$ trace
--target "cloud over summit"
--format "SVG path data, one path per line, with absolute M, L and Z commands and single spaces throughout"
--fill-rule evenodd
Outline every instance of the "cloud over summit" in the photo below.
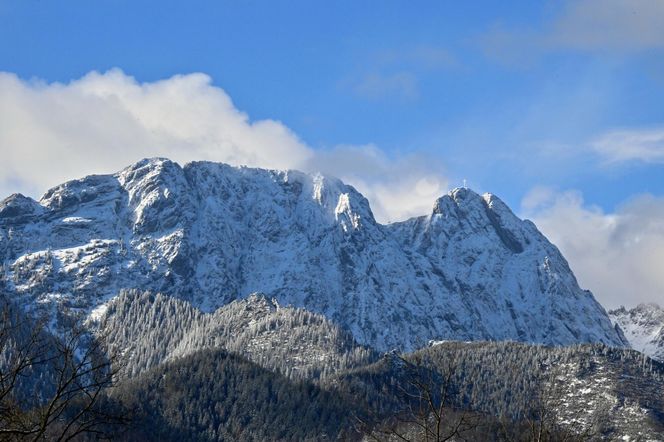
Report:
M 3 196 L 19 191 L 36 196 L 51 186 L 85 174 L 113 172 L 144 157 L 165 156 L 183 164 L 195 160 L 207 160 L 254 167 L 316 171 L 332 174 L 353 184 L 370 198 L 378 220 L 395 220 L 427 212 L 436 197 L 448 189 L 437 164 L 415 157 L 391 158 L 375 146 L 337 146 L 325 150 L 313 149 L 281 122 L 269 119 L 253 120 L 245 113 L 237 109 L 226 92 L 213 84 L 209 76 L 199 73 L 175 76 L 159 81 L 141 83 L 117 69 L 102 73 L 92 72 L 67 84 L 23 80 L 10 73 L 0 73 L 0 151 L 4 164 L 0 171 L 0 190 Z M 421 179 L 426 179 L 429 185 L 422 186 Z

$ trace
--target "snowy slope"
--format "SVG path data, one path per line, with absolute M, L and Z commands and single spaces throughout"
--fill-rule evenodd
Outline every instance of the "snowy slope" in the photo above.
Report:
M 609 311 L 609 316 L 613 322 L 621 328 L 630 344 L 634 349 L 642 352 L 654 359 L 664 362 L 664 310 L 656 304 L 640 304 L 636 307 L 628 310 L 624 307 L 615 310 Z
M 375 222 L 367 200 L 353 188 L 334 178 L 291 171 L 274 171 L 195 161 L 182 167 L 166 159 L 146 159 L 112 175 L 92 176 L 66 183 L 48 191 L 38 202 L 15 194 L 0 203 L 0 285 L 30 307 L 77 310 L 98 315 L 108 301 L 125 289 L 147 290 L 181 298 L 207 313 L 258 291 L 284 305 L 302 307 L 325 316 L 349 330 L 358 342 L 383 350 L 395 347 L 413 349 L 432 339 L 504 339 L 551 344 L 598 342 L 619 346 L 625 343 L 591 293 L 580 289 L 564 258 L 529 221 L 519 220 L 497 197 L 459 188 L 437 200 L 431 214 L 387 226 Z

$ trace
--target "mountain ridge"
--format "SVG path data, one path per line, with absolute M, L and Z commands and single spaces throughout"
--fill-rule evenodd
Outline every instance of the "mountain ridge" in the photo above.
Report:
M 166 159 L 145 159 L 111 175 L 93 175 L 49 189 L 39 201 L 15 195 L 0 202 L 0 255 L 4 288 L 37 308 L 68 308 L 91 314 L 125 289 L 147 290 L 181 298 L 207 313 L 258 291 L 278 300 L 280 305 L 294 305 L 321 314 L 349 330 L 358 342 L 380 350 L 416 348 L 431 339 L 510 340 L 558 345 L 591 341 L 622 347 L 627 344 L 589 291 L 581 290 L 564 257 L 530 222 L 519 220 L 499 198 L 489 194 L 481 196 L 463 187 L 437 199 L 430 214 L 386 225 L 375 222 L 368 200 L 351 186 L 319 174 L 234 167 L 218 163 L 194 162 L 181 166 Z

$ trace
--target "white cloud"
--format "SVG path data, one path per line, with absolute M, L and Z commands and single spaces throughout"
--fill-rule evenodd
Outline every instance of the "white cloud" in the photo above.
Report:
M 12 74 L 0 74 L 0 145 L 3 161 L 0 178 L 3 182 L 16 177 L 33 182 L 36 188 L 43 188 L 77 176 L 83 173 L 115 171 L 143 157 L 161 155 L 182 162 L 196 158 L 259 166 L 287 167 L 305 163 L 313 153 L 288 128 L 276 121 L 266 120 L 251 122 L 247 115 L 237 110 L 224 91 L 211 85 L 210 78 L 202 74 L 179 76 L 157 82 L 140 84 L 117 69 L 103 74 L 94 72 L 68 84 L 48 84 L 22 81 Z
M 523 200 L 522 207 L 525 215 L 533 220 L 540 229 L 561 251 L 568 260 L 582 287 L 589 288 L 604 306 L 611 308 L 621 305 L 632 306 L 640 302 L 657 302 L 664 306 L 664 273 L 661 266 L 664 261 L 664 198 L 658 198 L 651 195 L 643 195 L 630 200 L 613 213 L 604 213 L 600 208 L 585 205 L 581 194 L 575 191 L 559 192 L 544 188 L 536 188 Z
M 613 131 L 605 134 L 597 138 L 591 143 L 591 147 L 608 163 L 615 163 L 635 160 L 650 163 L 664 163 L 664 128 L 658 128 L 656 129 L 637 129 Z
M 586 52 L 631 53 L 654 49 L 659 50 L 664 49 L 664 3 L 660 0 L 568 0 L 560 5 L 559 10 L 538 29 L 525 29 L 511 28 L 504 25 L 497 26 L 485 35 L 482 40 L 487 52 L 503 61 L 517 64 L 530 61 L 532 57 L 542 53 L 563 50 L 570 50 Z
M 410 217 L 429 213 L 436 199 L 447 192 L 449 183 L 443 174 L 444 170 L 440 162 L 428 157 L 413 155 L 397 158 L 390 158 L 373 144 L 364 146 L 338 146 L 332 150 L 318 151 L 313 158 L 309 169 L 321 170 L 352 184 L 370 200 L 375 217 L 383 222 L 404 220 Z
M 446 183 L 432 163 L 415 157 L 391 159 L 374 146 L 339 147 L 325 151 L 312 149 L 284 124 L 273 120 L 252 121 L 248 115 L 238 110 L 224 90 L 211 84 L 211 79 L 205 74 L 180 75 L 156 82 L 142 83 L 116 69 L 103 73 L 94 72 L 66 84 L 22 80 L 10 73 L 0 73 L 0 191 L 3 196 L 19 191 L 34 196 L 57 184 L 86 174 L 114 172 L 144 157 L 165 156 L 182 164 L 194 160 L 208 160 L 259 167 L 285 169 L 322 170 L 347 180 L 366 193 L 379 220 L 398 219 L 408 214 L 428 212 L 436 196 L 446 190 Z M 423 178 L 429 186 L 417 185 Z

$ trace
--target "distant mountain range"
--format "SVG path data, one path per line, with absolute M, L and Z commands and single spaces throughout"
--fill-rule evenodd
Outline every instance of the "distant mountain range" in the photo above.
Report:
M 609 315 L 611 319 L 616 325 L 620 327 L 632 348 L 646 354 L 651 357 L 664 363 L 664 310 L 656 304 L 650 304 L 641 304 L 629 310 L 624 307 L 614 310 L 609 311 Z
M 39 309 L 77 309 L 97 316 L 122 290 L 133 289 L 173 296 L 207 313 L 257 292 L 281 305 L 303 308 L 325 317 L 349 331 L 358 343 L 383 351 L 395 348 L 412 351 L 430 340 L 507 340 L 558 345 L 594 342 L 620 347 L 628 344 L 590 292 L 581 289 L 562 254 L 529 221 L 519 220 L 501 200 L 492 194 L 480 195 L 461 187 L 434 201 L 431 214 L 384 226 L 375 221 L 366 197 L 335 178 L 292 171 L 263 170 L 197 161 L 183 167 L 166 159 L 145 159 L 113 175 L 90 176 L 52 188 L 38 201 L 16 194 L 0 202 L 0 256 L 4 289 Z

